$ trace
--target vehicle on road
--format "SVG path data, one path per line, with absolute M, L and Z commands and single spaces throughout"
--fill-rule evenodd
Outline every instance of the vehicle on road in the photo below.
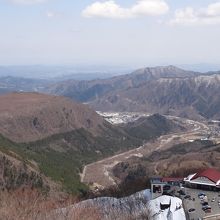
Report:
M 169 185 L 165 185 L 164 187 L 163 185 L 163 190 L 166 191 L 170 190 L 171 188 L 171 186 Z
M 202 200 L 208 196 L 205 195 L 203 195 L 198 198 L 201 200 Z
M 198 197 L 202 196 L 206 196 L 206 194 L 202 192 L 201 191 L 198 195 Z
M 211 211 L 211 207 L 208 205 L 205 206 L 204 207 L 203 205 L 202 210 L 205 211 L 210 209 Z
M 208 206 L 208 202 L 201 202 L 201 203 L 203 207 Z
M 205 213 L 211 213 L 211 209 L 207 209 L 206 208 Z
M 181 195 L 186 195 L 186 193 L 182 190 L 178 190 L 180 191 L 176 191 Z
M 201 200 L 199 201 L 204 202 L 208 202 L 208 198 L 209 197 L 205 196 L 199 199 Z
M 191 208 L 187 211 L 190 212 L 194 212 L 196 210 L 193 208 Z

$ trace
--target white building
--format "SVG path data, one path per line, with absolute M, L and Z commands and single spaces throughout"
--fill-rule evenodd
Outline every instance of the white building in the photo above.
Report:
M 211 168 L 205 170 L 204 171 L 192 174 L 185 178 L 184 179 L 185 184 L 190 187 L 199 189 L 216 190 L 216 191 L 220 190 L 220 172 L 215 169 Z

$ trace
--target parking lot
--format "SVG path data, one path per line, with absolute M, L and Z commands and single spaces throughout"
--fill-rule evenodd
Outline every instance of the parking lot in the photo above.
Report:
M 192 220 L 196 220 L 201 219 L 204 217 L 212 215 L 220 214 L 220 208 L 218 204 L 218 203 L 220 199 L 220 192 L 207 191 L 194 189 L 186 188 L 184 188 L 185 193 L 191 197 L 189 198 L 183 198 L 186 196 L 181 196 L 182 199 L 184 204 L 185 210 L 189 215 L 189 219 Z M 207 196 L 208 200 L 208 204 L 211 208 L 211 212 L 210 213 L 206 213 L 202 210 L 202 206 L 200 198 L 198 196 L 199 192 L 200 193 L 202 192 Z M 195 209 L 195 211 L 189 212 L 190 209 Z

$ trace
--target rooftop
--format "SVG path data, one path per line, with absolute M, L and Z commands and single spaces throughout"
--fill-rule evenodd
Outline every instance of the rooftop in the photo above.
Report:
M 218 181 L 219 183 L 220 179 L 220 172 L 218 170 L 211 168 L 204 170 L 200 172 L 199 172 L 193 176 L 191 180 L 194 180 L 200 177 L 205 177 L 212 181 L 213 182 L 217 184 Z

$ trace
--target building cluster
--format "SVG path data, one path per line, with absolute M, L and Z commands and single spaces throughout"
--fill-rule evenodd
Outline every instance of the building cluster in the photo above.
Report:
M 165 194 L 166 195 L 172 195 L 173 191 L 175 190 L 175 186 L 179 188 L 180 186 L 180 188 L 184 186 L 191 188 L 205 190 L 220 191 L 220 173 L 217 169 L 210 168 L 200 172 L 192 174 L 184 178 L 184 177 L 175 178 L 171 177 L 166 178 L 162 177 L 155 177 L 151 178 L 151 188 L 152 198 L 156 198 L 161 195 Z

